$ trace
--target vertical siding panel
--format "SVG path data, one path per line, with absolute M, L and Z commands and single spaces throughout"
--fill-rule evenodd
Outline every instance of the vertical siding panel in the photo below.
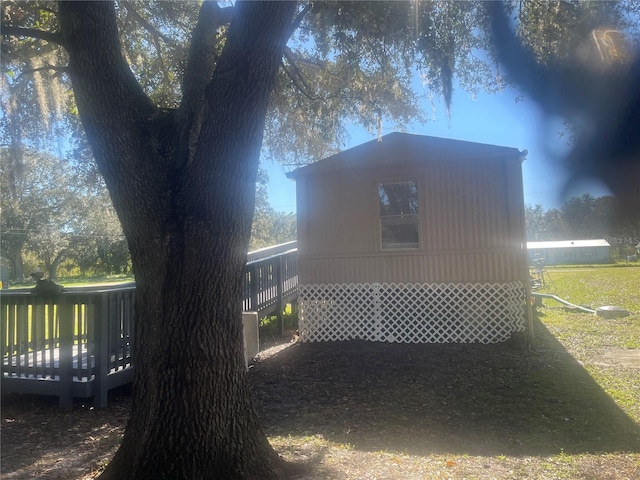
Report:
M 442 255 L 435 255 L 436 269 L 434 273 L 436 279 L 443 279 L 443 281 L 447 281 L 446 273 L 443 267 L 443 260 L 444 256 Z
M 496 203 L 498 183 L 497 184 L 495 165 L 487 166 L 484 178 L 486 185 L 486 193 L 483 199 L 483 212 L 485 220 L 485 230 L 487 237 L 488 246 L 498 246 L 499 240 L 501 236 L 500 227 L 497 221 L 500 214 L 500 205 Z
M 386 160 L 375 167 L 297 177 L 300 224 L 300 278 L 302 283 L 335 283 L 347 278 L 350 283 L 393 282 L 406 283 L 509 281 L 521 278 L 514 263 L 519 259 L 513 248 L 518 237 L 507 215 L 511 212 L 507 201 L 515 202 L 519 200 L 507 184 L 511 177 L 505 169 L 517 170 L 518 166 L 506 165 L 507 160 L 496 158 L 454 159 L 436 152 L 425 153 L 418 150 L 412 154 L 418 157 L 429 155 L 434 159 L 423 164 L 417 163 L 398 168 Z M 394 179 L 415 178 L 420 184 L 420 233 L 422 253 L 380 252 L 379 216 L 377 209 L 377 182 Z M 374 163 L 381 159 L 374 157 L 369 160 Z M 402 157 L 401 149 L 393 153 Z
M 444 185 L 448 183 L 449 181 L 446 174 L 445 168 L 441 168 L 440 170 L 438 179 L 440 187 L 441 209 L 442 214 L 440 215 L 439 220 L 438 231 L 440 235 L 439 241 L 438 250 L 446 249 L 447 243 L 447 230 L 453 227 L 453 223 L 454 219 L 451 210 L 452 206 L 451 204 L 450 189 L 444 188 Z M 450 228 L 446 228 L 446 222 L 450 219 L 452 223 Z
M 474 161 L 471 167 L 466 169 L 466 173 L 461 184 L 461 195 L 464 195 L 464 205 L 461 205 L 462 209 L 463 221 L 462 228 L 460 233 L 463 239 L 463 248 L 468 250 L 477 248 L 478 229 L 476 212 L 477 206 L 474 200 L 476 192 L 481 185 L 478 183 L 476 173 L 477 167 Z
M 486 253 L 478 253 L 476 256 L 475 262 L 474 278 L 474 282 L 476 282 L 487 281 L 482 279 L 481 278 L 481 272 L 485 265 Z
M 494 199 L 494 189 L 492 185 L 492 180 L 495 173 L 491 168 L 484 168 L 482 174 L 482 179 L 484 187 L 484 195 L 482 195 L 478 202 L 482 220 L 484 232 L 482 248 L 489 248 L 495 245 L 495 236 L 499 234 L 495 219 L 497 215 Z
M 451 230 L 455 229 L 454 205 L 452 203 L 452 187 L 450 184 L 451 180 L 448 174 L 448 168 L 443 168 L 441 172 L 441 193 L 443 201 L 442 210 L 444 213 L 440 218 L 439 231 L 441 236 L 439 248 L 443 250 L 447 249 L 447 241 L 450 235 Z M 445 188 L 443 187 L 449 183 L 449 188 Z M 450 243 L 449 247 L 454 247 Z
M 470 186 L 468 193 L 468 200 L 467 220 L 469 225 L 468 232 L 469 230 L 468 247 L 472 249 L 477 249 L 482 247 L 481 242 L 483 225 L 482 218 L 482 213 L 483 209 L 480 203 L 481 199 L 478 192 L 484 188 L 481 171 L 475 163 L 468 177 L 468 182 Z
M 473 260 L 473 280 L 474 282 L 478 282 L 480 281 L 480 277 L 481 265 L 483 261 L 484 254 L 475 254 Z
M 484 162 L 477 165 L 475 169 L 475 180 L 473 183 L 473 207 L 475 220 L 474 227 L 474 248 L 480 249 L 487 248 L 487 233 L 492 229 L 488 217 L 486 196 L 489 189 L 486 180 L 487 169 Z
M 458 283 L 507 282 L 522 279 L 519 256 L 520 252 L 512 248 L 499 251 L 454 251 L 420 255 L 399 253 L 391 255 L 352 257 L 323 257 L 311 259 L 301 257 L 299 271 L 301 284 L 322 283 L 448 283 L 453 282 Z
M 493 246 L 500 248 L 504 245 L 503 239 L 504 235 L 503 226 L 501 222 L 502 213 L 504 208 L 504 199 L 500 198 L 502 194 L 501 189 L 500 172 L 498 168 L 494 166 L 492 170 L 491 187 L 492 187 L 489 191 L 488 199 L 490 202 L 487 209 L 491 217 L 491 230 L 492 234 L 491 238 Z
M 501 247 L 506 248 L 510 248 L 513 237 L 510 225 L 510 209 L 512 209 L 509 204 L 510 203 L 510 199 L 508 195 L 507 186 L 508 179 L 507 176 L 505 161 L 501 162 L 502 167 L 499 172 L 500 184 L 500 189 L 499 189 L 501 201 L 501 210 L 499 210 L 502 214 L 497 216 L 500 221 L 502 227 L 501 230 L 502 234 L 500 238 L 501 240 Z
M 434 188 L 435 193 L 434 202 L 436 207 L 435 216 L 433 219 L 435 239 L 433 249 L 438 250 L 442 249 L 444 244 L 442 238 L 444 234 L 444 230 L 442 227 L 442 219 L 447 216 L 446 205 L 448 200 L 445 192 L 443 188 L 445 181 L 440 162 L 436 162 L 434 170 L 434 174 L 430 182 L 430 186 Z
M 491 275 L 490 277 L 492 282 L 498 281 L 500 277 L 499 270 L 497 267 L 498 256 L 494 253 L 488 255 L 488 260 L 489 264 L 488 269 Z
M 449 175 L 454 187 L 450 192 L 450 203 L 453 212 L 452 219 L 454 220 L 452 229 L 445 229 L 449 234 L 448 242 L 456 251 L 460 251 L 464 249 L 464 243 L 463 241 L 465 234 L 463 226 L 465 215 L 464 208 L 465 204 L 464 199 L 465 194 L 461 185 L 464 184 L 465 172 L 458 161 L 453 164 L 455 168 L 449 171 Z
M 482 185 L 477 174 L 477 166 L 474 164 L 467 177 L 469 185 L 466 201 L 467 203 L 466 214 L 467 212 L 466 227 L 467 232 L 466 237 L 466 246 L 470 249 L 476 249 L 480 247 L 479 243 L 479 229 L 482 228 L 481 221 L 479 214 L 477 193 Z
M 421 248 L 424 250 L 430 250 L 433 246 L 434 239 L 433 238 L 432 218 L 434 217 L 434 205 L 433 203 L 435 199 L 433 189 L 430 183 L 430 177 L 433 171 L 432 166 L 428 166 L 419 178 L 422 191 L 421 196 L 423 200 L 420 206 L 421 209 L 419 214 L 420 218 L 420 231 L 422 235 L 421 240 L 422 241 Z
M 441 235 L 440 249 L 447 249 L 447 241 L 450 236 L 452 230 L 456 228 L 455 224 L 456 220 L 454 214 L 454 206 L 452 203 L 452 197 L 453 199 L 452 191 L 454 187 L 451 183 L 448 175 L 444 175 L 441 181 L 442 185 L 449 184 L 449 188 L 442 190 L 442 197 L 444 202 L 443 209 L 446 214 L 441 217 L 442 222 L 439 226 L 439 230 Z M 449 223 L 448 228 L 444 228 L 447 221 Z M 456 247 L 452 244 L 448 245 L 452 248 Z

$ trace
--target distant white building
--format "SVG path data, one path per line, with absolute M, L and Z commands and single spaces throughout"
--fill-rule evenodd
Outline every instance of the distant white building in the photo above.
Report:
M 531 242 L 527 242 L 527 246 L 529 262 L 531 265 L 535 259 L 544 258 L 544 265 L 575 264 L 584 264 L 607 263 L 611 262 L 610 255 L 610 244 L 604 239 L 591 239 L 589 240 L 574 240 Z

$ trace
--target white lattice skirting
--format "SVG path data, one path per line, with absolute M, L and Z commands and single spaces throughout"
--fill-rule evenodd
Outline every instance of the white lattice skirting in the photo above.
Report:
M 375 341 L 411 343 L 495 343 L 507 340 L 515 332 L 525 331 L 525 292 L 522 282 L 496 284 L 357 284 L 299 285 L 299 328 L 301 341 L 311 342 L 359 339 Z

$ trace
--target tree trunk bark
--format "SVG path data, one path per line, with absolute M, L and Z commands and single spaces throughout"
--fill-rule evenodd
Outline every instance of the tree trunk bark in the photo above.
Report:
M 254 411 L 244 369 L 240 302 L 241 284 L 240 280 L 245 254 L 234 252 L 212 235 L 203 234 L 196 224 L 174 235 L 164 256 L 168 267 L 166 276 L 158 277 L 145 271 L 137 272 L 136 315 L 135 390 L 131 418 L 121 447 L 101 478 L 108 479 L 211 478 L 242 479 L 283 478 L 281 462 L 266 440 Z
M 21 251 L 16 253 L 8 255 L 11 265 L 14 278 L 14 281 L 19 282 L 24 282 L 24 265 Z
M 11 265 L 13 272 L 14 280 L 17 282 L 24 282 L 24 263 L 22 260 L 22 252 L 18 252 L 10 256 L 9 259 L 11 261 Z
M 64 257 L 64 253 L 58 253 L 55 257 L 49 264 L 48 262 L 46 266 L 48 273 L 48 278 L 51 280 L 57 280 L 57 274 L 58 268 Z
M 192 98 L 174 112 L 160 112 L 146 97 L 124 61 L 119 46 L 113 5 L 97 2 L 61 2 L 60 7 L 60 28 L 70 60 L 69 68 L 80 115 L 99 168 L 103 174 L 128 242 L 136 276 L 134 396 L 130 420 L 120 448 L 100 479 L 265 479 L 286 477 L 287 466 L 271 448 L 255 415 L 244 368 L 241 314 L 242 278 L 250 233 L 260 146 L 268 103 L 296 7 L 294 2 L 236 2 L 224 49 L 206 86 L 191 85 L 188 90 L 203 95 L 199 100 Z M 202 75 L 188 75 L 198 65 L 191 63 L 184 81 L 202 81 Z

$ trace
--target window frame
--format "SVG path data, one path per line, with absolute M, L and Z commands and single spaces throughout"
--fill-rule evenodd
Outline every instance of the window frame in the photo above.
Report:
M 378 179 L 375 183 L 375 191 L 377 222 L 378 245 L 380 252 L 391 252 L 395 251 L 400 252 L 421 250 L 422 242 L 422 238 L 420 214 L 422 209 L 421 192 L 422 188 L 419 180 L 414 177 L 409 178 L 390 178 Z M 416 192 L 416 208 L 414 213 L 388 214 L 383 214 L 382 207 L 382 199 L 380 195 L 381 187 L 384 185 L 398 184 L 409 183 L 413 184 Z M 404 244 L 399 243 L 385 244 L 383 237 L 384 225 L 383 217 L 384 218 L 411 218 L 412 222 L 407 222 L 406 224 L 414 223 L 418 241 Z

